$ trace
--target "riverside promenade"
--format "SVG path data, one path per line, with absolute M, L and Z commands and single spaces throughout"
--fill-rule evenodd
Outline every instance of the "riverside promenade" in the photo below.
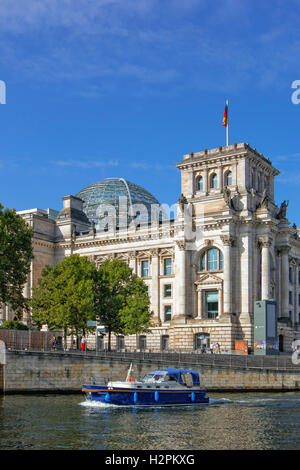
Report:
M 83 351 L 71 350 L 67 351 L 59 350 L 6 350 L 1 354 L 2 360 L 0 367 L 0 393 L 71 393 L 80 392 L 82 384 L 94 381 L 101 383 L 108 379 L 116 379 L 125 378 L 129 364 L 133 363 L 133 374 L 135 378 L 141 377 L 152 369 L 169 367 L 189 369 L 195 369 L 200 373 L 201 385 L 209 391 L 291 391 L 300 390 L 300 365 L 292 363 L 292 355 L 264 356 L 224 354 L 207 354 L 172 352 L 151 352 Z

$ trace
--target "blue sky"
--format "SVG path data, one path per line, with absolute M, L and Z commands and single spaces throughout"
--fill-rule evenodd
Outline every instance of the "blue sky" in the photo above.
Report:
M 276 181 L 276 203 L 289 199 L 288 219 L 300 225 L 298 206 L 300 186 L 300 106 L 292 103 L 292 82 L 300 78 L 299 64 L 300 50 L 300 8 L 298 0 L 213 0 L 22 0 L 0 0 L 0 80 L 5 81 L 7 89 L 6 105 L 0 105 L 0 200 L 3 205 L 21 210 L 37 207 L 58 209 L 62 207 L 61 197 L 76 193 L 85 186 L 107 177 L 123 177 L 148 189 L 163 203 L 174 204 L 180 195 L 180 174 L 174 165 L 182 159 L 183 154 L 225 145 L 225 132 L 221 124 L 225 101 L 230 100 L 230 142 L 247 142 L 268 157 L 281 172 Z

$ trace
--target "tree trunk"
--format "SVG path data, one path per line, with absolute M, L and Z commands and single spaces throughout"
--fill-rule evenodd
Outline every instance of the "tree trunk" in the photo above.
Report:
M 108 333 L 108 351 L 111 351 L 111 330 L 109 330 Z

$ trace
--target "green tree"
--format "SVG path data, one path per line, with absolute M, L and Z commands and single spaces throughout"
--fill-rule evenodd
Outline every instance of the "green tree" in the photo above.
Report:
M 94 299 L 95 293 L 95 285 L 97 281 L 97 270 L 94 264 L 85 257 L 81 257 L 75 254 L 67 257 L 54 268 L 48 265 L 43 271 L 37 288 L 34 289 L 30 304 L 32 309 L 32 317 L 34 322 L 39 326 L 46 324 L 49 329 L 62 329 L 64 332 L 65 343 L 67 334 L 74 334 L 78 338 L 82 331 L 84 332 L 87 328 L 87 321 L 93 319 L 95 315 Z
M 95 303 L 97 311 L 97 318 L 105 328 L 108 334 L 108 349 L 111 350 L 111 334 L 135 334 L 148 331 L 151 326 L 151 315 L 149 298 L 147 294 L 147 287 L 143 281 L 136 275 L 132 271 L 126 263 L 117 259 L 103 261 L 98 270 L 98 276 L 97 293 L 95 297 Z
M 0 325 L 0 329 L 19 330 L 29 330 L 28 326 L 21 322 L 12 320 L 6 320 Z
M 23 289 L 30 271 L 30 267 L 33 256 L 32 242 L 33 230 L 15 211 L 7 208 L 3 210 L 3 207 L 0 203 L 0 303 L 9 304 L 15 312 L 18 318 L 21 318 L 23 310 L 28 308 L 28 303 L 23 294 Z

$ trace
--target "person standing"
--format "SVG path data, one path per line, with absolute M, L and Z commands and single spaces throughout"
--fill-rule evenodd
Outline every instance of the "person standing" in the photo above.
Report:
M 82 337 L 81 342 L 81 347 L 82 351 L 85 351 L 86 349 L 86 341 L 85 337 Z
M 55 350 L 56 348 L 56 337 L 54 334 L 52 338 L 51 337 L 51 341 L 52 349 Z

